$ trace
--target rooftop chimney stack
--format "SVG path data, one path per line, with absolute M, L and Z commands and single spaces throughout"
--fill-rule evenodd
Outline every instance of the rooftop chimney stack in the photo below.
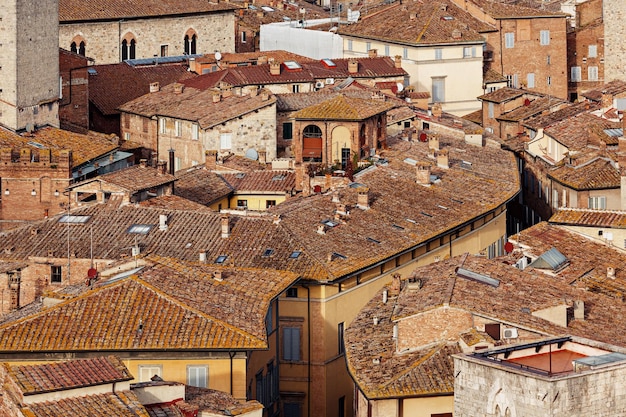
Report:
M 428 186 L 430 185 L 430 166 L 428 165 L 417 165 L 416 168 L 416 183 L 421 185 Z
M 368 50 L 368 54 L 369 58 L 376 58 L 378 56 L 377 53 L 377 49 L 373 48 L 375 49 L 372 49 Z
M 160 91 L 160 86 L 159 82 L 153 82 L 151 83 L 150 84 L 150 90 L 149 88 L 150 93 L 152 93 Z
M 448 149 L 441 149 L 437 154 L 437 158 L 436 156 L 437 162 L 437 167 L 445 169 L 449 169 L 449 153 Z
M 281 73 L 280 66 L 281 65 L 279 62 L 275 61 L 270 63 L 270 75 L 275 76 L 281 75 L 279 74 Z
M 432 115 L 437 118 L 440 118 L 442 115 L 442 108 L 441 103 L 434 103 L 432 106 Z
M 268 163 L 267 162 L 267 151 L 265 150 L 259 150 L 258 153 L 258 159 L 259 163 L 264 164 Z
M 607 267 L 607 278 L 610 279 L 615 279 L 615 268 L 611 267 Z
M 357 207 L 363 210 L 367 210 L 370 208 L 369 201 L 369 188 L 365 187 L 362 187 L 357 189 L 358 194 L 357 195 Z
M 205 151 L 205 168 L 208 170 L 212 171 L 216 169 L 217 169 L 217 161 L 218 151 L 216 150 L 209 150 Z
M 140 160 L 140 167 L 142 168 L 146 168 L 147 166 L 147 159 L 143 158 L 141 159 Z
M 440 150 L 439 137 L 439 136 L 435 134 L 432 134 L 428 136 L 428 148 L 433 150 L 438 151 Z
M 163 231 L 167 231 L 168 229 L 168 223 L 167 225 L 168 216 L 164 214 L 160 214 L 162 215 L 159 215 L 159 230 Z
M 217 103 L 221 101 L 221 92 L 217 91 L 212 94 L 213 103 Z
M 392 276 L 392 281 L 389 293 L 389 295 L 396 296 L 400 293 L 401 287 L 401 277 L 399 273 L 394 273 Z
M 167 162 L 162 160 L 157 162 L 157 175 L 165 175 L 167 172 Z
M 396 55 L 394 60 L 394 64 L 395 68 L 401 68 L 402 66 L 402 57 L 400 55 Z
M 348 71 L 350 74 L 354 74 L 358 73 L 359 62 L 355 59 L 350 59 L 348 62 Z
M 177 94 L 182 94 L 182 93 L 184 90 L 184 85 L 181 83 L 175 83 L 174 86 L 174 93 Z
M 584 312 L 584 301 L 580 300 L 575 300 L 574 303 L 573 307 L 574 313 L 574 319 L 577 320 L 583 320 L 585 319 Z
M 225 213 L 221 215 L 221 234 L 222 238 L 229 238 L 230 236 L 230 230 L 229 215 Z

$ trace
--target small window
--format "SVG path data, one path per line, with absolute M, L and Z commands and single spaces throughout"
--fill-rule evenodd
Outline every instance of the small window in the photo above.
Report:
M 288 361 L 300 361 L 300 327 L 285 327 L 283 330 L 283 360 Z
M 551 65 L 551 56 L 549 55 L 546 56 L 546 61 L 547 65 Z
M 168 56 L 168 45 L 161 45 L 160 50 L 160 56 L 162 57 L 164 57 Z
M 371 48 L 371 42 L 366 42 L 366 52 L 370 52 L 369 51 Z
M 298 259 L 302 252 L 300 251 L 294 251 L 290 254 L 289 258 L 292 259 Z
M 165 134 L 166 132 L 166 121 L 164 118 L 160 118 L 162 119 L 159 119 L 159 131 L 161 134 Z
M 182 124 L 180 121 L 176 120 L 175 123 L 175 134 L 177 137 L 181 137 L 182 135 Z
M 472 57 L 472 48 L 470 47 L 463 47 L 463 58 L 468 58 Z
M 291 140 L 293 137 L 293 124 L 290 122 L 287 122 L 283 123 L 283 139 L 286 140 Z
M 51 282 L 56 283 L 61 283 L 62 281 L 62 266 L 52 265 L 51 268 Z
M 588 48 L 588 56 L 589 58 L 593 58 L 597 57 L 597 45 L 589 45 Z
M 262 256 L 265 257 L 270 257 L 274 252 L 274 250 L 270 248 L 269 248 L 265 250 Z
M 247 37 L 246 33 L 247 32 L 243 31 L 241 33 L 241 43 L 246 43 Z
M 513 31 L 508 33 L 505 33 L 505 48 L 514 48 L 515 38 Z
M 550 43 L 550 31 L 548 30 L 541 30 L 540 33 L 540 44 L 543 45 L 549 45 Z
M 527 76 L 527 88 L 534 88 L 535 86 L 535 74 L 533 73 L 528 73 Z
M 276 206 L 276 200 L 266 200 L 266 209 L 268 209 L 272 207 Z
M 187 385 L 195 387 L 208 388 L 208 365 L 187 365 Z
M 237 200 L 237 208 L 240 209 L 246 209 L 247 207 L 247 200 L 244 200 L 240 199 L 242 200 Z
M 199 138 L 199 127 L 197 124 L 193 124 L 192 127 L 192 140 L 198 140 Z
M 384 55 L 386 56 L 390 56 L 390 47 L 389 45 L 385 45 L 384 48 Z
M 296 84 L 292 85 L 292 92 L 295 93 L 299 93 L 300 89 L 300 85 L 299 84 Z
M 352 51 L 353 49 L 353 42 L 352 40 L 348 40 L 347 43 L 347 47 L 348 51 Z
M 296 287 L 292 287 L 292 288 L 287 289 L 286 293 L 286 297 L 291 298 L 297 298 L 298 296 L 298 291 Z
M 588 81 L 598 81 L 598 67 L 596 66 L 589 66 L 588 69 Z
M 571 81 L 574 82 L 580 82 L 582 77 L 581 76 L 581 67 L 579 66 L 574 66 L 572 67 L 571 68 Z
M 408 59 L 408 48 L 404 47 L 406 48 L 403 48 L 403 59 Z
M 488 118 L 493 119 L 494 117 L 495 104 L 493 102 L 489 102 L 488 105 Z
M 438 60 L 442 60 L 443 53 L 443 49 L 441 48 L 435 48 L 434 50 L 435 58 L 433 59 Z
M 342 354 L 345 352 L 344 343 L 344 322 L 340 322 L 342 323 L 338 323 L 338 354 Z
M 162 367 L 159 365 L 139 365 L 139 382 L 146 382 L 150 381 L 155 376 L 162 377 Z
M 606 209 L 606 197 L 589 197 L 589 208 L 591 209 L 602 210 Z
M 216 264 L 224 264 L 228 257 L 227 255 L 221 255 L 217 257 L 215 261 Z
M 546 80 L 548 86 L 552 85 L 551 84 L 551 76 L 548 76 Z

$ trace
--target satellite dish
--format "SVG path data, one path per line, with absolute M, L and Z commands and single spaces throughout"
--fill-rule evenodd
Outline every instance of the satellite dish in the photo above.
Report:
M 214 55 L 216 60 L 218 61 L 221 60 L 222 56 L 222 54 L 218 51 L 216 51 Z
M 404 85 L 401 83 L 399 82 L 395 85 L 397 85 L 397 92 L 400 92 L 404 90 Z
M 247 158 L 254 161 L 258 160 L 259 154 L 258 156 L 258 152 L 255 149 L 251 148 L 245 152 L 246 159 Z

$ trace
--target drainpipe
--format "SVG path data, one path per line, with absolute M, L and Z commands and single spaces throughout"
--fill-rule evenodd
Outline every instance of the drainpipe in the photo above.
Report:
M 236 352 L 230 352 L 229 350 L 230 364 L 230 394 L 232 397 L 233 393 L 233 359 L 236 354 Z
M 303 287 L 307 290 L 307 340 L 307 363 L 308 371 L 307 384 L 307 417 L 311 417 L 311 304 L 310 289 L 308 285 Z

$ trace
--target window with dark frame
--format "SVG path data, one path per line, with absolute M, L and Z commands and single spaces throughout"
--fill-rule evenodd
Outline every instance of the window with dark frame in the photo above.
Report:
M 62 266 L 55 265 L 51 265 L 51 282 L 56 283 L 61 283 L 62 281 Z

